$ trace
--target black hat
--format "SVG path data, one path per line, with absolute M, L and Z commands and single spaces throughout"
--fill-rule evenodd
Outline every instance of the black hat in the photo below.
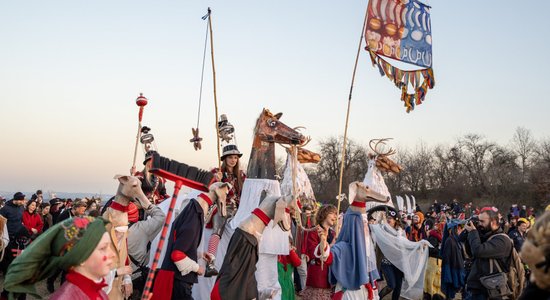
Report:
M 153 155 L 157 153 L 158 152 L 154 150 L 150 150 L 146 152 L 145 157 L 143 163 L 143 165 L 145 165 L 147 161 L 153 157 Z
M 42 193 L 43 195 L 42 190 L 37 190 L 36 193 L 38 195 L 42 195 Z
M 53 205 L 61 203 L 61 200 L 58 198 L 54 198 L 49 201 L 50 205 Z
M 224 160 L 226 156 L 232 155 L 236 155 L 240 158 L 243 154 L 239 151 L 236 145 L 230 144 L 223 147 L 223 152 L 220 159 L 223 161 Z
M 23 194 L 24 193 L 18 192 L 14 194 L 13 199 L 14 200 L 23 200 L 25 199 L 25 195 Z

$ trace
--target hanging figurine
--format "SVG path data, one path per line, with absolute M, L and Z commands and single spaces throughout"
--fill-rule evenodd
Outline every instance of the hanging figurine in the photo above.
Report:
M 192 142 L 195 150 L 197 151 L 202 149 L 201 145 L 201 141 L 204 140 L 200 137 L 199 136 L 199 128 L 192 128 L 193 138 L 189 141 Z
M 235 130 L 233 125 L 227 120 L 227 116 L 224 114 L 222 114 L 218 123 L 219 132 L 219 136 L 221 140 L 226 142 L 228 143 L 234 138 L 233 134 Z
M 152 144 L 154 141 L 154 136 L 148 132 L 152 129 L 146 126 L 143 126 L 141 130 L 142 136 L 141 134 L 140 141 L 144 146 L 145 153 L 151 150 L 156 150 L 154 149 L 150 149 L 152 148 Z

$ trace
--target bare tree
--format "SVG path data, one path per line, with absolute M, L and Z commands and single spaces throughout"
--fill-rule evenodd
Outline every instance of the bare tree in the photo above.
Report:
M 515 152 L 519 159 L 521 163 L 522 176 L 522 180 L 524 183 L 527 179 L 528 161 L 532 156 L 535 152 L 536 148 L 536 144 L 532 136 L 531 131 L 523 127 L 517 127 L 511 142 L 513 151 Z
M 326 201 L 334 202 L 338 191 L 340 172 L 341 155 L 343 139 L 341 138 L 331 137 L 320 142 L 320 152 L 322 159 L 317 165 L 314 173 L 310 176 L 310 180 L 315 191 L 317 199 L 326 199 Z M 353 140 L 348 140 L 345 163 L 344 162 L 343 192 L 347 192 L 347 188 L 350 182 L 357 180 L 362 180 L 367 170 L 367 152 L 364 146 L 356 144 Z
M 491 153 L 489 152 L 495 147 L 495 143 L 487 142 L 483 136 L 476 134 L 466 134 L 465 136 L 459 139 L 455 152 L 456 156 L 467 171 L 470 180 L 470 184 L 475 187 L 477 187 L 477 196 L 481 196 L 489 192 L 486 182 L 486 175 L 487 167 Z

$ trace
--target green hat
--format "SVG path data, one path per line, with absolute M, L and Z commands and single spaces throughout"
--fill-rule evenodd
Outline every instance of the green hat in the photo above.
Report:
M 6 274 L 4 284 L 4 289 L 10 293 L 10 299 L 14 293 L 25 293 L 41 299 L 35 288 L 35 283 L 53 275 L 59 269 L 68 270 L 70 267 L 77 266 L 86 260 L 93 252 L 106 231 L 106 227 L 107 221 L 101 218 L 85 217 L 75 217 L 64 221 L 52 227 L 41 235 L 26 248 L 10 265 Z

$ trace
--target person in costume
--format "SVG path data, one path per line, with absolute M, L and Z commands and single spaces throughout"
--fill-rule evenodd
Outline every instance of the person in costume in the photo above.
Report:
M 330 249 L 333 259 L 329 272 L 329 283 L 336 285 L 335 292 L 335 297 L 341 297 L 338 299 L 375 299 L 373 293 L 376 288 L 376 280 L 380 278 L 376 265 L 376 259 L 374 253 L 374 249 L 368 250 L 367 245 L 372 248 L 372 242 L 366 239 L 369 235 L 367 216 L 363 216 L 365 207 L 365 202 L 353 201 L 344 215 L 340 233 L 336 242 Z M 324 255 L 328 258 L 328 252 Z
M 152 203 L 157 204 L 161 202 L 170 197 L 166 191 L 165 183 L 165 179 L 156 175 L 149 171 L 152 165 L 152 161 L 151 159 L 156 152 L 157 151 L 152 150 L 146 151 L 145 157 L 143 163 L 144 167 L 142 171 L 135 172 L 134 168 L 131 169 L 132 174 L 140 179 L 142 189 L 145 195 L 150 199 Z
M 229 144 L 224 147 L 221 159 L 222 162 L 221 169 L 216 168 L 211 171 L 215 174 L 215 180 L 219 182 L 226 182 L 232 184 L 232 189 L 228 192 L 226 209 L 227 213 L 226 217 L 222 217 L 217 211 L 216 207 L 211 214 L 210 221 L 207 225 L 207 228 L 212 228 L 212 234 L 209 238 L 207 256 L 208 254 L 210 262 L 206 265 L 205 277 L 217 276 L 218 272 L 214 265 L 215 257 L 221 237 L 228 219 L 235 215 L 239 204 L 243 184 L 246 177 L 244 171 L 240 170 L 240 158 L 243 154 L 238 149 L 235 145 Z
M 331 299 L 332 291 L 331 286 L 328 280 L 328 276 L 329 268 L 332 262 L 332 256 L 330 253 L 327 257 L 323 257 L 320 250 L 321 240 L 324 240 L 325 245 L 329 245 L 333 242 L 335 235 L 335 231 L 330 227 L 334 226 L 337 216 L 337 208 L 332 205 L 325 205 L 318 210 L 316 217 L 317 225 L 314 230 L 309 231 L 307 237 L 305 254 L 308 265 L 306 287 L 302 292 L 303 299 L 322 300 Z M 321 267 L 321 261 L 323 261 L 323 267 Z
M 160 268 L 157 273 L 154 282 L 152 299 L 176 299 L 180 300 L 193 299 L 192 294 L 192 285 L 198 282 L 198 276 L 204 274 L 204 268 L 198 264 L 199 255 L 197 249 L 201 240 L 205 219 L 205 215 L 214 204 L 213 200 L 220 201 L 225 201 L 225 199 L 214 199 L 214 197 L 223 197 L 222 193 L 226 193 L 232 187 L 220 185 L 216 183 L 210 186 L 210 190 L 208 194 L 201 193 L 196 199 L 190 199 L 189 202 L 173 222 L 168 241 L 167 250 Z
M 295 289 L 294 285 L 293 278 L 294 269 L 301 264 L 301 260 L 295 250 L 297 250 L 292 245 L 292 240 L 289 236 L 289 245 L 291 248 L 288 255 L 279 255 L 277 264 L 278 268 L 278 280 L 281 287 L 281 299 L 290 300 L 295 300 Z
M 399 300 L 404 276 L 403 272 L 393 265 L 386 257 L 382 257 L 381 264 L 381 270 L 384 276 L 387 285 L 379 292 L 380 298 L 383 298 L 390 293 L 392 293 L 392 300 Z M 397 236 L 405 237 L 407 235 L 401 227 L 401 223 L 396 214 L 390 211 L 387 216 L 386 221 L 387 221 L 387 225 L 396 231 Z
M 131 265 L 133 271 L 132 278 L 134 292 L 131 297 L 137 299 L 141 297 L 149 270 L 147 266 L 149 261 L 150 247 L 151 243 L 161 230 L 166 217 L 165 213 L 157 206 L 153 204 L 139 210 L 133 203 L 130 203 L 128 214 L 129 227 L 128 234 L 128 252 Z
M 99 300 L 109 299 L 102 289 L 105 285 L 103 277 L 107 275 L 112 267 L 115 254 L 110 248 L 111 241 L 105 227 L 110 225 L 103 219 L 88 217 L 76 217 L 60 222 L 40 236 L 19 256 L 12 262 L 5 277 L 4 288 L 9 294 L 10 298 L 23 294 L 28 294 L 38 299 L 42 297 L 36 289 L 36 283 L 56 272 L 58 268 L 68 271 L 65 283 L 49 298 L 54 300 L 63 299 L 82 300 L 86 299 Z

